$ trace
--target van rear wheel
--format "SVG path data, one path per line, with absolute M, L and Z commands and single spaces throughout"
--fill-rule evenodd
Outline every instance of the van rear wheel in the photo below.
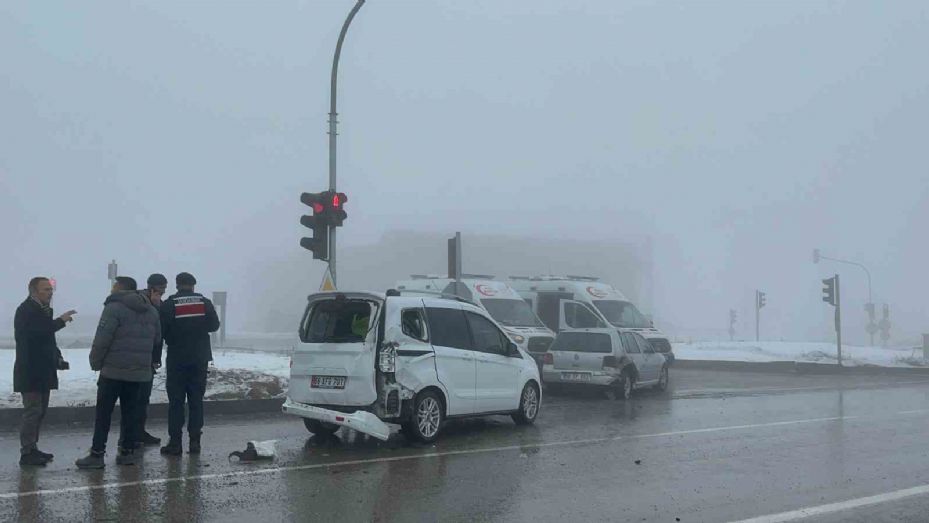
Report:
M 409 419 L 403 423 L 402 428 L 406 436 L 423 443 L 432 443 L 437 439 L 445 418 L 443 402 L 437 393 L 431 390 L 426 390 L 418 394 L 414 399 L 412 412 Z
M 304 424 L 307 430 L 318 436 L 331 436 L 340 429 L 339 425 L 328 423 L 313 419 L 303 418 Z

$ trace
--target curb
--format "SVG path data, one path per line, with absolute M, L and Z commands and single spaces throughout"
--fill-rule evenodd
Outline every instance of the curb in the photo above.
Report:
M 279 397 L 274 399 L 242 400 L 220 400 L 204 401 L 204 417 L 243 414 L 261 414 L 280 413 L 284 399 Z M 93 423 L 95 416 L 95 407 L 90 406 L 82 407 L 49 407 L 42 425 L 82 424 Z M 0 425 L 11 430 L 19 430 L 23 408 L 5 408 L 0 410 Z M 158 403 L 149 405 L 148 414 L 148 419 L 167 419 L 168 409 L 168 403 Z M 113 421 L 117 422 L 120 418 L 120 408 L 115 408 L 113 414 Z
M 748 362 L 713 360 L 691 360 L 675 359 L 674 367 L 686 369 L 698 369 L 743 372 L 774 373 L 779 374 L 850 375 L 893 376 L 922 376 L 929 377 L 929 368 L 884 367 L 876 366 L 870 366 L 840 367 L 834 364 L 786 361 L 760 362 Z

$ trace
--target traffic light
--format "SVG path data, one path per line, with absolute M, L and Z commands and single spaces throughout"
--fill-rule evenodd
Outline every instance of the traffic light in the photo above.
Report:
M 730 309 L 729 314 L 730 312 L 730 324 L 735 324 L 737 320 L 737 315 L 735 310 L 734 309 Z
M 757 292 L 758 308 L 758 309 L 763 308 L 766 304 L 766 293 L 759 291 L 755 291 Z
M 823 301 L 830 304 L 834 306 L 836 305 L 835 292 L 835 288 L 836 280 L 834 276 L 833 278 L 823 279 L 822 281 L 824 285 L 823 292 Z
M 331 191 L 323 194 L 327 194 L 327 207 L 326 211 L 328 223 L 333 226 L 342 226 L 344 221 L 347 217 L 347 214 L 344 209 L 344 205 L 347 201 L 347 197 L 344 193 L 332 192 Z
M 302 237 L 299 244 L 304 248 L 313 252 L 314 259 L 328 260 L 329 240 L 329 225 L 326 219 L 326 205 L 329 193 L 302 193 L 301 198 L 302 203 L 311 207 L 313 214 L 301 216 L 300 223 L 304 226 L 312 229 L 313 237 Z

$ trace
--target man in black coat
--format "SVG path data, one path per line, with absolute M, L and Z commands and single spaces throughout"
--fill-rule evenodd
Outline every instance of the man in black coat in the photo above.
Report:
M 209 363 L 212 359 L 210 333 L 217 331 L 220 325 L 216 311 L 211 301 L 195 291 L 196 280 L 193 275 L 183 272 L 176 276 L 177 293 L 165 300 L 161 308 L 162 336 L 167 347 L 166 370 L 166 390 L 169 401 L 169 443 L 160 449 L 162 454 L 176 456 L 182 453 L 181 439 L 185 420 L 184 406 L 186 401 L 189 411 L 188 433 L 189 437 L 189 453 L 198 454 L 201 449 L 200 441 L 203 424 L 203 404 Z
M 41 452 L 37 447 L 41 424 L 48 407 L 51 390 L 58 388 L 57 370 L 63 370 L 68 368 L 57 345 L 55 333 L 72 320 L 77 311 L 71 310 L 54 319 L 52 309 L 50 305 L 54 290 L 49 279 L 44 277 L 31 278 L 28 286 L 29 296 L 16 310 L 14 321 L 16 356 L 14 367 L 14 391 L 21 393 L 24 407 L 20 437 L 21 441 L 20 466 L 43 466 L 53 459 L 53 454 Z

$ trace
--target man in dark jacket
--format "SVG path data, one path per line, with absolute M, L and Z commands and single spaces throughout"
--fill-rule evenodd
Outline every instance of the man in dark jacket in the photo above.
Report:
M 152 380 L 152 357 L 156 341 L 162 336 L 158 312 L 146 297 L 137 291 L 137 285 L 134 279 L 121 276 L 116 278 L 111 295 L 107 298 L 94 339 L 89 357 L 91 369 L 99 372 L 95 424 L 92 446 L 89 455 L 76 461 L 78 468 L 103 468 L 105 449 L 111 422 L 112 412 L 118 398 L 121 406 L 121 420 L 123 435 L 123 445 L 116 459 L 117 464 L 126 465 L 134 464 L 137 420 L 136 412 L 141 384 Z
M 147 445 L 159 445 L 161 440 L 147 432 L 146 428 L 147 414 L 153 384 L 152 380 L 140 384 L 139 402 L 136 410 L 137 418 L 136 433 L 138 437 L 136 444 L 137 448 Z M 165 276 L 159 273 L 154 273 L 147 278 L 147 288 L 141 292 L 151 303 L 156 310 L 160 310 L 163 295 L 165 294 L 168 282 Z M 161 366 L 161 360 L 163 340 L 159 337 L 155 343 L 152 359 L 153 376 Z M 120 445 L 122 448 L 125 433 L 123 430 L 120 437 Z
M 21 441 L 20 466 L 43 466 L 54 458 L 52 454 L 41 452 L 37 447 L 41 424 L 48 407 L 51 390 L 58 388 L 57 370 L 62 370 L 68 367 L 57 346 L 55 333 L 71 321 L 76 311 L 70 310 L 54 320 L 50 304 L 54 291 L 49 279 L 44 277 L 31 278 L 28 286 L 29 296 L 16 310 L 14 320 L 16 355 L 14 366 L 14 391 L 21 393 L 24 407 L 20 437 Z
M 196 280 L 193 275 L 183 272 L 176 276 L 177 293 L 165 300 L 161 309 L 162 333 L 167 347 L 166 370 L 166 389 L 169 401 L 169 443 L 160 449 L 162 454 L 176 456 L 182 453 L 181 439 L 185 420 L 184 405 L 186 400 L 189 412 L 188 432 L 189 436 L 189 453 L 198 454 L 201 449 L 200 441 L 203 424 L 203 397 L 205 393 L 208 365 L 212 358 L 209 334 L 219 329 L 219 320 L 212 302 L 194 291 Z

